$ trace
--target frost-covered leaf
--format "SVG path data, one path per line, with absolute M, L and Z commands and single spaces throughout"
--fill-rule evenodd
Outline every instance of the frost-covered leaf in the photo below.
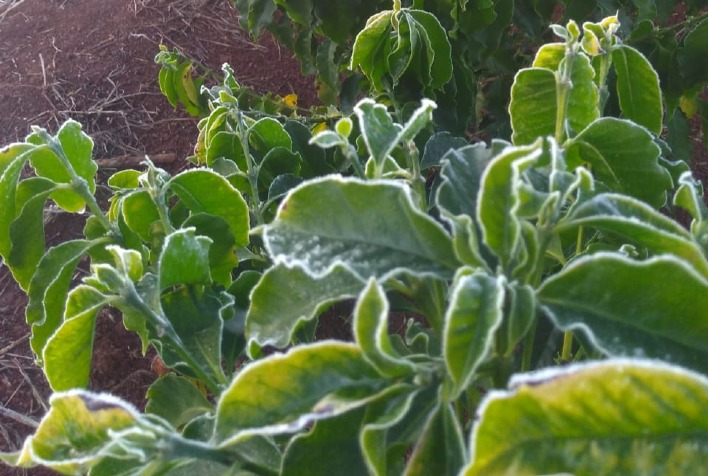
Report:
M 677 223 L 642 202 L 624 195 L 606 193 L 598 195 L 574 208 L 571 212 L 556 228 L 558 232 L 571 228 L 585 226 L 620 235 L 629 242 L 644 246 L 654 253 L 670 253 L 684 259 L 706 278 L 708 278 L 708 260 L 692 237 L 690 233 Z
M 611 356 L 645 356 L 660 359 L 703 371 L 708 370 L 708 347 L 705 340 L 708 330 L 708 280 L 701 276 L 684 261 L 669 255 L 663 255 L 642 262 L 630 260 L 618 254 L 599 253 L 575 261 L 543 283 L 537 294 L 540 303 L 560 329 L 578 331 L 602 352 Z
M 319 343 L 294 348 L 285 354 L 275 354 L 251 364 L 242 370 L 222 394 L 218 403 L 215 438 L 224 445 L 229 445 L 248 435 L 288 433 L 296 432 L 314 421 L 330 418 L 363 405 L 390 384 L 366 360 L 358 347 L 348 343 L 324 341 Z
M 167 236 L 158 261 L 160 289 L 165 289 L 176 284 L 208 284 L 212 282 L 209 263 L 209 250 L 212 240 L 203 236 L 196 236 L 194 227 L 178 230 Z
M 443 340 L 443 352 L 448 372 L 453 384 L 450 394 L 450 400 L 456 399 L 474 377 L 476 369 L 489 355 L 493 347 L 495 333 L 504 318 L 503 309 L 505 295 L 503 278 L 496 279 L 484 273 L 469 274 L 469 270 L 464 270 L 457 278 L 451 291 L 450 302 L 445 318 L 445 324 Z
M 708 432 L 708 382 L 704 376 L 652 361 L 613 360 L 544 371 L 512 378 L 510 391 L 491 392 L 481 405 L 470 443 L 471 463 L 462 473 L 466 476 L 496 474 L 530 475 L 563 473 L 584 476 L 666 474 L 701 474 L 706 467 Z
M 314 278 L 299 268 L 289 268 L 283 265 L 276 265 L 267 270 L 253 291 L 246 321 L 246 334 L 249 341 L 249 347 L 255 345 L 261 347 L 269 345 L 281 348 L 287 346 L 298 324 L 302 321 L 314 318 L 328 306 L 339 300 L 356 296 L 363 288 L 365 283 L 342 267 L 337 267 L 321 278 Z M 252 354 L 254 349 L 249 350 Z
M 521 172 L 539 159 L 543 153 L 541 139 L 534 144 L 529 146 L 508 148 L 493 158 L 483 174 L 477 201 L 477 216 L 482 232 L 483 241 L 488 247 L 501 261 L 503 266 L 507 266 L 514 258 L 521 238 L 521 227 L 520 220 L 517 214 L 521 201 L 519 194 L 521 187 Z
M 265 245 L 276 263 L 300 267 L 315 277 L 321 277 L 337 266 L 343 266 L 365 279 L 372 276 L 382 279 L 401 273 L 412 273 L 448 277 L 457 266 L 450 238 L 441 226 L 428 216 L 417 209 L 413 202 L 410 190 L 399 182 L 389 181 L 366 181 L 336 177 L 328 177 L 308 182 L 294 189 L 281 204 L 276 219 L 265 229 Z
M 573 139 L 568 151 L 568 155 L 589 164 L 595 177 L 599 179 L 614 191 L 625 193 L 644 201 L 658 208 L 666 203 L 666 190 L 673 186 L 669 172 L 657 162 L 661 152 L 650 133 L 644 128 L 628 120 L 606 117 L 596 120 Z
M 382 374 L 393 378 L 412 373 L 415 369 L 415 364 L 402 358 L 394 348 L 388 333 L 388 325 L 389 305 L 382 287 L 372 277 L 360 295 L 354 311 L 354 321 L 353 325 L 356 341 L 360 346 L 366 359 Z

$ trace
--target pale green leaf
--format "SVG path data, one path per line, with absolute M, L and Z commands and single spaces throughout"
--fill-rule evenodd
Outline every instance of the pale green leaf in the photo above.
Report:
M 516 213 L 521 203 L 519 195 L 521 180 L 521 172 L 539 159 L 543 153 L 541 141 L 539 140 L 533 145 L 522 147 L 509 147 L 492 159 L 482 175 L 481 184 L 477 201 L 477 216 L 482 232 L 484 242 L 488 247 L 501 261 L 503 266 L 507 266 L 513 259 L 521 238 L 521 225 Z
M 383 167 L 384 162 L 397 145 L 413 140 L 418 133 L 432 120 L 432 111 L 437 107 L 435 103 L 426 99 L 422 100 L 421 106 L 415 110 L 406 124 L 402 126 L 394 122 L 390 114 L 384 105 L 376 103 L 369 99 L 364 99 L 355 106 L 354 111 L 358 119 L 361 132 L 368 150 L 379 168 Z
M 153 236 L 159 231 L 165 232 L 159 227 L 155 228 L 154 224 L 160 220 L 160 215 L 158 210 L 148 191 L 143 189 L 139 189 L 134 192 L 127 195 L 121 200 L 121 212 L 127 226 L 134 232 L 139 235 L 142 240 L 149 243 L 153 242 Z
M 599 93 L 594 81 L 595 72 L 592 66 L 590 59 L 584 55 L 579 54 L 573 57 L 573 64 L 570 77 L 571 83 L 571 89 L 569 94 L 566 119 L 570 128 L 571 136 L 582 130 L 599 117 L 600 117 L 599 105 Z
M 483 273 L 469 274 L 469 269 L 463 269 L 457 278 L 451 292 L 450 301 L 445 318 L 445 324 L 443 338 L 443 353 L 448 372 L 453 384 L 448 400 L 454 400 L 468 386 L 480 364 L 489 356 L 493 348 L 495 332 L 502 322 L 505 293 L 503 278 L 495 278 Z
M 630 242 L 644 246 L 654 253 L 670 253 L 682 258 L 692 265 L 694 269 L 708 279 L 708 261 L 690 233 L 679 224 L 640 201 L 624 195 L 606 193 L 598 195 L 574 208 L 568 216 L 556 227 L 557 231 L 584 226 L 618 234 Z
M 297 431 L 314 421 L 333 417 L 364 404 L 366 400 L 373 397 L 389 384 L 366 360 L 358 347 L 348 343 L 326 341 L 291 349 L 287 354 L 275 354 L 251 364 L 242 370 L 222 394 L 218 402 L 215 435 L 216 440 L 226 445 L 250 434 L 289 433 Z M 353 392 L 356 397 L 346 396 L 346 392 Z M 342 398 L 338 398 L 336 393 L 343 393 Z
M 299 323 L 314 318 L 331 304 L 346 298 L 355 297 L 365 286 L 364 282 L 342 267 L 337 267 L 321 278 L 314 278 L 299 268 L 289 268 L 282 265 L 276 265 L 267 270 L 251 294 L 251 302 L 246 320 L 246 335 L 249 340 L 249 347 L 256 345 L 260 347 L 271 345 L 280 348 L 287 346 Z M 255 348 L 248 351 L 253 354 Z
M 440 173 L 442 180 L 437 192 L 436 201 L 438 206 L 455 216 L 464 215 L 475 216 L 477 204 L 477 198 L 483 173 L 490 161 L 492 153 L 483 143 L 470 145 L 457 149 L 449 150 L 442 159 L 442 168 Z
M 19 183 L 16 194 L 16 206 L 20 211 L 10 227 L 10 239 L 12 243 L 12 248 L 5 262 L 20 286 L 25 290 L 27 290 L 38 263 L 45 251 L 44 216 L 44 206 L 47 199 L 56 189 L 56 185 L 50 180 L 33 176 Z
M 51 149 L 39 150 L 29 159 L 38 176 L 47 178 L 57 183 L 72 184 L 72 175 L 66 166 L 71 167 L 76 175 L 86 181 L 88 189 L 91 193 L 95 192 L 95 174 L 99 166 L 92 160 L 93 140 L 82 131 L 79 123 L 69 119 L 62 125 L 57 133 L 56 138 L 61 150 L 56 149 L 55 144 L 51 144 Z M 79 212 L 85 209 L 85 201 L 73 190 L 59 190 L 51 196 L 58 206 L 70 212 Z M 41 135 L 47 133 L 42 129 L 35 129 L 34 133 L 28 137 L 26 141 L 38 144 L 48 144 Z M 62 159 L 56 154 L 63 154 Z
M 292 267 L 297 265 L 315 277 L 321 277 L 340 264 L 365 279 L 373 276 L 383 280 L 390 276 L 406 272 L 448 277 L 458 265 L 450 238 L 439 224 L 415 207 L 409 188 L 396 181 L 366 181 L 332 176 L 310 181 L 294 189 L 281 204 L 276 219 L 265 229 L 265 245 L 274 261 Z
M 26 321 L 32 328 L 31 347 L 38 359 L 41 359 L 42 353 L 47 341 L 60 325 L 62 321 L 68 292 L 76 268 L 81 258 L 101 242 L 91 242 L 83 240 L 75 240 L 62 243 L 50 249 L 41 259 L 27 291 L 29 300 L 26 310 Z
M 413 363 L 402 358 L 394 348 L 388 333 L 388 324 L 389 304 L 383 289 L 372 277 L 359 297 L 354 312 L 354 320 L 353 327 L 356 341 L 360 346 L 365 358 L 383 375 L 393 378 L 414 372 L 416 367 Z
M 620 106 L 623 116 L 643 126 L 656 135 L 661 134 L 663 119 L 663 110 L 662 99 L 658 76 L 651 64 L 640 52 L 628 45 L 618 45 L 612 48 L 612 59 L 617 77 L 617 90 Z
M 44 371 L 48 381 L 54 391 L 63 391 L 75 388 L 84 388 L 88 386 L 93 347 L 95 322 L 99 312 L 108 304 L 108 298 L 91 286 L 80 285 L 69 293 L 63 322 L 56 331 L 47 341 L 42 353 L 44 364 Z
M 595 121 L 574 138 L 568 150 L 569 155 L 574 155 L 591 166 L 593 175 L 614 191 L 622 192 L 644 201 L 658 208 L 666 203 L 666 190 L 673 186 L 669 172 L 657 162 L 661 151 L 647 130 L 630 121 L 607 117 Z
M 12 246 L 12 242 L 10 238 L 10 227 L 12 222 L 16 217 L 20 210 L 16 202 L 16 197 L 19 179 L 22 171 L 31 154 L 35 153 L 35 147 L 29 144 L 19 143 L 14 143 L 0 150 L 0 196 L 0 230 L 0 256 L 6 259 L 9 255 Z
M 618 254 L 599 253 L 575 261 L 543 283 L 538 292 L 539 303 L 562 330 L 577 330 L 602 352 L 612 356 L 645 356 L 661 359 L 703 371 L 708 370 L 708 348 L 704 339 L 708 332 L 708 281 L 683 261 L 666 254 L 641 262 L 633 261 Z
M 146 394 L 148 401 L 146 408 L 146 412 L 158 415 L 163 418 L 176 428 L 181 427 L 200 415 L 212 413 L 215 409 L 207 399 L 203 391 L 197 388 L 193 382 L 188 379 L 172 374 L 168 374 L 163 376 L 151 385 Z
M 246 246 L 249 241 L 249 220 L 248 207 L 242 196 L 225 178 L 207 169 L 195 169 L 186 171 L 173 177 L 167 185 L 193 213 L 207 213 L 223 218 L 228 224 L 236 240 L 237 246 Z
M 110 453 L 126 455 L 119 447 L 122 442 L 108 431 L 118 432 L 134 427 L 140 416 L 136 409 L 130 405 L 114 397 L 81 391 L 71 391 L 53 394 L 50 398 L 51 409 L 42 420 L 34 435 L 26 440 L 17 464 L 22 466 L 42 464 L 65 474 L 82 474 Z
M 462 474 L 466 476 L 497 474 L 501 475 L 572 474 L 577 476 L 644 475 L 651 474 L 674 475 L 703 474 L 708 453 L 708 382 L 704 376 L 652 361 L 630 360 L 616 360 L 555 369 L 512 378 L 511 390 L 491 393 L 481 405 L 470 443 L 473 460 Z
M 551 70 L 543 68 L 527 68 L 521 70 L 516 74 L 511 92 L 511 99 L 509 110 L 513 132 L 512 141 L 515 145 L 521 145 L 533 143 L 540 137 L 554 136 L 556 124 L 557 96 L 556 74 Z
M 176 284 L 212 284 L 209 262 L 209 248 L 212 242 L 210 238 L 203 236 L 196 236 L 194 227 L 175 231 L 166 237 L 158 262 L 160 289 L 165 289 Z
M 386 10 L 378 13 L 369 18 L 364 29 L 358 33 L 354 42 L 349 68 L 352 70 L 359 67 L 372 83 L 375 89 L 379 91 L 383 91 L 383 85 L 382 80 L 385 73 L 385 66 L 384 55 L 388 53 L 386 46 L 390 43 L 389 34 L 392 28 L 391 19 L 394 13 L 392 10 Z

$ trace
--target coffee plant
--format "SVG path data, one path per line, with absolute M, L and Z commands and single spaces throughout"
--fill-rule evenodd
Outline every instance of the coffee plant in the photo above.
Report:
M 202 116 L 192 168 L 173 176 L 147 162 L 144 171 L 124 170 L 107 180 L 113 194 L 106 212 L 97 204 L 92 142 L 77 122 L 67 121 L 55 135 L 36 127 L 26 140 L 0 150 L 0 255 L 28 296 L 27 320 L 32 329 L 31 346 L 54 392 L 49 412 L 19 452 L 0 454 L 12 466 L 44 465 L 66 474 L 377 474 L 435 475 L 540 474 L 701 474 L 708 454 L 708 213 L 701 186 L 661 138 L 665 114 L 659 75 L 642 51 L 622 41 L 619 17 L 551 26 L 558 41 L 545 43 L 513 77 L 508 108 L 510 137 L 472 143 L 445 121 L 472 104 L 460 80 L 468 74 L 456 63 L 478 53 L 470 37 L 495 51 L 506 41 L 498 29 L 473 28 L 465 22 L 510 22 L 501 10 L 524 2 L 394 2 L 392 10 L 366 0 L 344 19 L 339 2 L 237 2 L 248 28 L 267 27 L 300 46 L 315 46 L 315 35 L 330 36 L 333 54 L 324 63 L 359 68 L 374 93 L 346 110 L 325 107 L 302 111 L 289 98 L 259 97 L 240 85 L 227 65 L 221 83 L 208 89 L 187 73 L 195 66 L 178 52 L 160 51 L 160 83 L 169 101 Z M 125 327 L 139 334 L 145 351 L 151 345 L 171 371 L 151 385 L 144 414 L 116 397 L 87 390 L 95 323 L 106 306 L 121 311 Z M 43 208 L 48 199 L 70 214 L 90 210 L 82 238 L 47 248 L 43 238 Z M 315 340 L 315 329 L 333 303 L 351 304 L 351 341 Z M 540 20 L 553 2 L 534 2 L 511 16 Z M 91 270 L 77 284 L 72 280 L 77 267 L 88 258 Z M 677 207 L 689 214 L 689 228 L 670 217 Z M 688 51 L 706 43 L 700 35 L 690 40 Z M 525 29 L 542 32 L 532 20 Z

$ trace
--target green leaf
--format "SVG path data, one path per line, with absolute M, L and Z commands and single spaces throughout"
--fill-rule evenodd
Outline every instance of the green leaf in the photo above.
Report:
M 474 376 L 477 369 L 490 355 L 493 348 L 495 332 L 502 322 L 504 316 L 503 309 L 505 295 L 504 278 L 494 278 L 484 273 L 469 274 L 470 270 L 462 268 L 451 291 L 450 302 L 446 313 L 443 340 L 443 352 L 448 372 L 453 384 L 448 400 L 455 400 L 468 385 Z
M 630 242 L 645 246 L 655 254 L 670 253 L 685 260 L 693 266 L 695 270 L 708 279 L 708 261 L 697 244 L 693 240 L 691 234 L 680 225 L 642 202 L 623 195 L 606 193 L 598 195 L 576 207 L 556 228 L 558 232 L 572 228 L 586 226 L 618 234 Z
M 5 262 L 20 286 L 26 291 L 38 263 L 45 251 L 44 216 L 44 206 L 47 199 L 57 188 L 53 181 L 42 178 L 33 177 L 20 182 L 17 188 L 16 197 L 16 206 L 21 210 L 10 226 L 10 239 L 12 243 L 12 248 Z
M 231 285 L 231 271 L 238 266 L 238 259 L 235 249 L 235 240 L 227 222 L 223 218 L 216 216 L 203 213 L 197 213 L 191 215 L 182 225 L 183 228 L 187 228 L 194 227 L 196 235 L 206 237 L 212 240 L 208 249 L 210 273 L 213 280 L 225 286 Z
M 121 202 L 121 211 L 126 224 L 131 230 L 139 235 L 142 240 L 149 243 L 153 241 L 153 235 L 156 231 L 152 224 L 160 221 L 160 215 L 158 209 L 147 190 L 140 189 L 124 197 Z
M 477 202 L 477 216 L 482 232 L 484 242 L 499 258 L 505 268 L 513 260 L 521 238 L 521 225 L 516 213 L 521 203 L 519 193 L 521 182 L 521 172 L 539 159 L 543 152 L 540 138 L 535 144 L 523 147 L 509 147 L 500 154 L 493 158 L 483 174 Z
M 397 145 L 413 140 L 418 133 L 432 120 L 432 111 L 437 107 L 435 103 L 427 99 L 423 99 L 419 108 L 415 110 L 406 124 L 402 126 L 394 122 L 391 116 L 384 105 L 376 103 L 370 99 L 364 99 L 355 106 L 354 111 L 357 116 L 362 135 L 368 150 L 379 168 L 383 167 L 385 161 Z
M 440 402 L 438 407 L 429 417 L 422 434 L 411 456 L 405 472 L 406 476 L 446 475 L 450 476 L 457 475 L 466 459 L 463 434 L 456 416 L 448 403 Z
M 164 290 L 176 284 L 212 284 L 209 263 L 209 250 L 212 240 L 204 236 L 195 236 L 195 228 L 179 229 L 167 236 L 158 262 L 160 289 Z
M 246 321 L 246 334 L 249 341 L 249 352 L 253 355 L 255 350 L 252 346 L 272 346 L 280 348 L 287 346 L 299 323 L 314 318 L 331 304 L 340 300 L 356 296 L 363 288 L 365 283 L 344 268 L 336 267 L 321 278 L 314 278 L 299 268 L 289 268 L 281 264 L 269 268 L 251 294 L 251 302 Z
M 82 131 L 79 123 L 70 119 L 62 125 L 57 133 L 56 138 L 61 148 L 61 152 L 55 148 L 40 150 L 31 156 L 30 161 L 38 176 L 47 178 L 57 183 L 72 184 L 72 176 L 66 168 L 66 164 L 55 154 L 62 153 L 69 165 L 77 175 L 85 181 L 91 194 L 95 192 L 95 174 L 99 166 L 92 160 L 93 140 Z M 52 198 L 58 206 L 69 212 L 82 212 L 85 207 L 85 202 L 75 191 L 65 189 L 52 193 Z M 47 132 L 38 128 L 26 140 L 36 144 L 47 143 L 39 134 Z
M 31 281 L 27 292 L 29 300 L 26 310 L 26 321 L 32 327 L 31 347 L 36 356 L 40 359 L 47 341 L 61 324 L 72 279 L 80 259 L 94 247 L 102 243 L 98 241 L 73 240 L 62 243 L 47 251 L 38 264 L 36 271 Z
M 276 354 L 251 364 L 242 370 L 222 394 L 218 403 L 215 437 L 224 446 L 252 434 L 266 434 L 289 433 L 297 431 L 314 421 L 333 417 L 362 405 L 389 385 L 367 361 L 358 347 L 352 344 L 327 341 L 291 349 L 287 354 Z
M 204 290 L 182 287 L 162 296 L 160 302 L 165 315 L 170 322 L 183 346 L 205 373 L 213 375 L 218 382 L 225 384 L 227 380 L 224 374 L 221 364 L 221 347 L 224 318 L 233 306 L 233 298 L 225 292 L 219 293 L 209 290 Z M 181 358 L 168 352 L 163 352 L 162 358 L 169 367 L 181 366 L 185 364 Z M 168 350 L 165 346 L 164 351 Z
M 29 144 L 16 143 L 0 150 L 0 203 L 3 203 L 0 207 L 0 255 L 5 259 L 8 257 L 12 246 L 12 242 L 10 238 L 10 229 L 12 221 L 15 219 L 20 210 L 19 206 L 16 203 L 16 197 L 19 179 L 26 162 L 30 159 L 30 155 L 34 153 L 36 148 Z
M 381 91 L 384 89 L 382 80 L 385 73 L 386 63 L 383 56 L 387 53 L 387 47 L 390 42 L 389 35 L 392 28 L 391 22 L 394 12 L 391 10 L 386 10 L 378 13 L 370 17 L 367 22 L 365 28 L 358 33 L 354 42 L 349 68 L 353 70 L 359 66 L 362 71 L 369 79 L 376 90 Z
M 183 172 L 172 178 L 167 185 L 193 213 L 207 213 L 223 218 L 228 224 L 236 240 L 237 246 L 246 246 L 249 242 L 249 221 L 248 206 L 239 192 L 223 177 L 207 169 L 197 169 Z
M 480 406 L 480 417 L 473 430 L 471 442 L 472 461 L 462 474 L 466 476 L 496 474 L 514 474 L 518 475 L 570 473 L 580 476 L 591 475 L 700 474 L 705 467 L 708 418 L 705 409 L 708 404 L 708 382 L 704 376 L 652 361 L 616 360 L 556 369 L 513 377 L 509 391 L 491 393 Z
M 292 151 L 292 141 L 289 135 L 285 130 L 282 124 L 275 119 L 267 117 L 259 120 L 248 129 L 249 141 L 254 148 L 260 152 L 265 153 L 271 149 L 281 147 Z
M 394 181 L 368 181 L 330 176 L 322 179 L 310 181 L 293 190 L 281 204 L 276 219 L 265 230 L 265 245 L 274 261 L 290 267 L 299 266 L 314 277 L 321 277 L 340 264 L 364 279 L 374 276 L 382 280 L 394 275 L 407 272 L 446 277 L 458 266 L 450 238 L 436 222 L 416 208 L 412 199 L 410 189 Z
M 467 215 L 471 217 L 476 215 L 477 199 L 482 176 L 491 159 L 492 151 L 483 144 L 469 145 L 458 149 L 450 150 L 445 154 L 442 160 L 442 168 L 440 174 L 442 178 L 442 182 L 438 189 L 436 199 L 437 205 L 454 216 Z
M 660 148 L 654 143 L 653 138 L 647 130 L 630 121 L 607 117 L 595 121 L 573 139 L 568 148 L 568 156 L 575 156 L 592 167 L 593 175 L 614 191 L 622 192 L 644 201 L 658 208 L 666 203 L 666 190 L 672 187 L 671 177 L 667 170 L 658 163 Z
M 553 71 L 543 68 L 527 68 L 519 71 L 515 77 L 511 92 L 511 101 L 509 105 L 509 111 L 511 118 L 511 125 L 513 130 L 512 141 L 515 145 L 521 145 L 533 143 L 540 137 L 554 136 L 555 132 L 557 109 L 556 75 Z
M 676 59 L 680 68 L 678 72 L 685 79 L 687 88 L 693 87 L 701 84 L 705 85 L 708 81 L 708 66 L 705 60 L 705 52 L 708 48 L 708 19 L 703 19 L 695 28 L 686 35 L 683 41 L 683 45 L 676 50 Z
M 294 437 L 290 443 L 284 455 L 281 475 L 286 476 L 297 476 L 301 475 L 324 476 L 352 474 L 367 474 L 367 469 L 359 445 L 359 438 L 358 431 L 365 414 L 365 408 L 360 408 L 333 418 L 316 422 L 310 432 Z
M 375 475 L 398 474 L 402 473 L 404 460 L 404 456 L 417 436 L 416 428 L 423 426 L 426 406 L 430 406 L 430 399 L 435 397 L 430 391 L 424 392 L 422 399 L 420 390 L 413 390 L 409 387 L 399 383 L 397 391 L 391 391 L 388 398 L 383 398 L 373 402 L 366 407 L 366 418 L 360 433 L 360 447 L 370 473 Z M 401 425 L 406 430 L 401 430 Z
M 663 117 L 663 107 L 658 75 L 649 62 L 639 51 L 627 45 L 618 45 L 612 48 L 612 59 L 617 77 L 617 90 L 620 106 L 623 116 L 643 126 L 656 135 L 661 134 Z
M 423 67 L 422 83 L 434 89 L 439 89 L 449 82 L 452 76 L 453 67 L 450 43 L 445 30 L 436 16 L 424 10 L 405 10 L 399 19 L 401 25 L 406 21 L 410 26 L 411 31 L 418 35 L 422 41 L 421 50 L 424 46 L 425 58 L 428 64 Z
M 108 298 L 93 287 L 85 285 L 80 285 L 71 291 L 67 300 L 66 309 L 63 322 L 48 340 L 42 354 L 44 365 L 44 371 L 48 381 L 54 391 L 63 391 L 75 388 L 84 388 L 88 387 L 93 348 L 95 322 L 99 312 L 109 303 Z
M 254 37 L 258 38 L 262 29 L 267 27 L 273 22 L 273 15 L 276 9 L 276 5 L 273 0 L 232 0 L 238 11 L 242 13 L 239 18 L 239 24 Z
M 578 330 L 599 350 L 610 356 L 646 356 L 661 359 L 703 371 L 708 370 L 708 351 L 705 340 L 708 330 L 708 315 L 704 312 L 708 307 L 708 281 L 699 275 L 683 261 L 670 256 L 661 256 L 641 262 L 636 262 L 617 254 L 599 253 L 575 261 L 543 283 L 538 292 L 539 302 L 557 325 L 564 330 Z
M 573 57 L 573 63 L 570 77 L 572 86 L 569 94 L 566 119 L 572 132 L 576 133 L 582 130 L 595 120 L 600 117 L 599 105 L 599 93 L 594 81 L 595 72 L 589 58 L 581 53 Z
M 413 363 L 402 358 L 395 349 L 388 334 L 388 321 L 389 307 L 384 290 L 372 277 L 359 297 L 354 312 L 354 321 L 353 325 L 356 341 L 361 348 L 365 358 L 383 375 L 393 378 L 414 372 L 416 368 Z
M 195 386 L 193 382 L 185 378 L 172 374 L 168 374 L 163 376 L 151 385 L 147 392 L 147 401 L 146 412 L 158 415 L 163 418 L 176 428 L 180 428 L 198 416 L 211 413 L 215 410 L 202 391 Z

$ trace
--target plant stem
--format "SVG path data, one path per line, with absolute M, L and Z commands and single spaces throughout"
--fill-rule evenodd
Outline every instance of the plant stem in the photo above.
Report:
M 251 155 L 248 143 L 249 139 L 245 122 L 243 119 L 243 114 L 239 111 L 236 118 L 238 129 L 239 140 L 243 151 L 247 169 L 246 175 L 251 191 L 249 195 L 249 207 L 254 215 L 258 226 L 265 224 L 265 222 L 262 211 L 262 204 L 259 195 L 258 183 L 259 167 L 255 164 Z
M 102 226 L 108 231 L 120 235 L 120 233 L 106 217 L 98 204 L 85 179 L 77 174 L 73 166 L 64 152 L 63 147 L 59 141 L 44 130 L 36 129 L 34 132 L 44 141 L 49 148 L 58 158 L 70 176 L 70 182 L 72 190 L 80 196 L 94 216 L 98 219 Z
M 570 41 L 566 44 L 565 51 L 565 56 L 564 60 L 561 64 L 557 75 L 557 87 L 556 91 L 557 103 L 555 131 L 555 139 L 558 144 L 562 143 L 566 130 L 566 122 L 570 92 L 572 88 L 572 82 L 571 78 L 572 74 L 573 61 L 576 51 L 577 46 L 574 41 Z
M 189 367 L 195 374 L 209 389 L 215 395 L 219 395 L 221 391 L 221 386 L 227 383 L 225 379 L 221 382 L 216 381 L 212 376 L 206 373 L 184 345 L 180 338 L 167 318 L 159 314 L 146 304 L 138 294 L 134 287 L 130 284 L 126 293 L 122 296 L 126 304 L 140 313 L 155 327 L 158 337 L 170 346 L 170 347 Z

